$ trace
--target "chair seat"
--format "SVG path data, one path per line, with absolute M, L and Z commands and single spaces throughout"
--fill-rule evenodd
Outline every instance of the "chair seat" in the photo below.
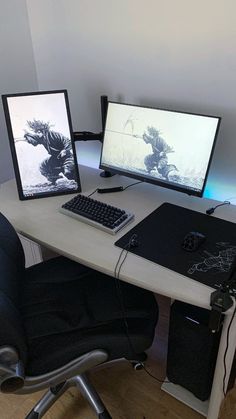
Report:
M 63 393 L 72 386 L 76 386 L 90 404 L 98 418 L 112 419 L 98 394 L 89 381 L 86 373 L 96 366 L 113 359 L 120 358 L 143 361 L 145 357 L 144 352 L 152 343 L 158 316 L 158 306 L 152 293 L 85 267 L 64 257 L 58 257 L 26 269 L 23 248 L 14 229 L 4 215 L 0 213 L 0 237 L 1 241 L 0 258 L 0 315 L 1 319 L 0 338 L 1 359 L 0 392 L 15 392 L 19 394 L 27 394 L 48 388 L 46 393 L 27 416 L 27 419 L 41 418 Z
M 90 269 L 63 257 L 58 257 L 33 266 L 27 269 L 25 277 L 22 283 L 20 309 L 22 314 L 28 348 L 28 361 L 26 366 L 26 374 L 33 376 L 43 374 L 58 368 L 85 353 L 94 349 L 105 349 L 109 355 L 109 360 L 123 357 L 134 359 L 135 355 L 132 349 L 138 354 L 147 349 L 152 344 L 154 327 L 157 321 L 158 311 L 153 294 L 143 289 L 135 287 L 129 284 L 120 282 L 120 288 L 123 300 L 123 309 L 120 302 L 119 291 L 116 279 Z M 123 314 L 124 310 L 130 336 L 128 340 Z

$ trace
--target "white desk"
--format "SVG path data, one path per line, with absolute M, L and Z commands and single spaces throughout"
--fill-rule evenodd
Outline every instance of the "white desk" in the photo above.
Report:
M 18 232 L 36 242 L 72 259 L 114 277 L 114 269 L 121 250 L 113 244 L 115 242 L 150 213 L 164 202 L 168 202 L 201 212 L 217 203 L 212 201 L 188 196 L 182 193 L 162 188 L 149 184 L 137 184 L 120 193 L 93 195 L 93 197 L 131 211 L 135 213 L 135 220 L 120 232 L 113 236 L 58 212 L 58 208 L 65 202 L 70 199 L 71 195 L 23 201 L 19 201 L 15 181 L 13 180 L 0 185 L 0 210 L 12 223 Z M 201 307 L 209 309 L 210 295 L 213 289 L 182 275 L 132 254 L 129 254 L 120 272 L 120 278 L 125 281 L 160 294 Z M 233 308 L 226 313 L 211 396 L 207 415 L 207 419 L 217 419 L 220 405 L 223 396 L 222 392 L 223 382 L 223 359 L 226 343 L 226 331 L 232 315 Z M 88 194 L 98 187 L 129 185 L 135 180 L 116 175 L 111 178 L 101 178 L 98 170 L 80 166 L 80 173 L 83 193 Z M 234 319 L 231 329 L 229 348 L 227 354 L 227 364 L 228 380 L 236 345 L 236 319 Z M 227 206 L 217 209 L 216 216 L 236 223 L 236 206 Z M 151 239 L 155 247 L 155 233 Z

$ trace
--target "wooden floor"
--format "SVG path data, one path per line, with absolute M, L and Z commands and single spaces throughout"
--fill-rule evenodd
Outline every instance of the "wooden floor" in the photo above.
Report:
M 201 415 L 176 400 L 160 389 L 161 384 L 156 381 L 147 374 L 144 370 L 140 371 L 135 371 L 127 361 L 123 361 L 100 369 L 90 374 L 90 378 L 109 411 L 113 419 L 204 419 Z M 169 308 L 170 300 L 163 297 L 157 297 L 159 302 L 160 312 L 160 318 L 156 333 L 155 340 L 152 347 L 148 352 L 149 357 L 146 363 L 146 368 L 154 375 L 161 379 L 165 379 L 165 367 L 166 361 Z M 80 395 L 76 389 L 72 388 L 65 393 L 51 408 L 45 416 L 45 419 L 96 419 L 96 416 L 86 401 Z M 29 396 L 5 395 L 0 394 L 0 419 L 23 419 L 39 399 L 43 392 L 39 392 Z

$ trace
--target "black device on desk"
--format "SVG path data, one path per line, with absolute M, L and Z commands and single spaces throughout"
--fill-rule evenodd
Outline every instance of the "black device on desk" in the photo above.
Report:
M 221 329 L 216 334 L 212 334 L 208 327 L 210 314 L 208 310 L 178 301 L 176 301 L 171 305 L 170 315 L 167 362 L 167 376 L 170 381 L 183 387 L 190 391 L 199 399 L 203 401 L 207 400 L 210 395 L 221 333 Z
M 205 242 L 206 238 L 207 237 L 203 234 L 199 232 L 195 231 L 191 231 L 185 235 L 183 240 L 182 243 L 182 248 L 187 251 L 189 252 L 193 252 L 199 249 L 200 246 Z

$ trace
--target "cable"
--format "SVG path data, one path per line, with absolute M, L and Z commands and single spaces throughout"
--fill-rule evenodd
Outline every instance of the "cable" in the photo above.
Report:
M 234 196 L 232 196 L 227 198 L 223 201 L 225 202 L 226 201 L 230 201 L 231 203 L 231 201 L 236 199 L 236 197 Z
M 226 385 L 226 381 L 225 383 L 227 370 L 226 365 L 226 358 L 229 345 L 229 332 L 234 318 L 236 314 L 236 305 L 232 316 L 227 330 L 226 347 L 223 360 L 224 369 L 223 386 L 223 393 L 225 397 L 227 392 Z
M 236 199 L 236 197 L 235 196 L 231 196 L 233 197 L 230 197 L 223 201 L 223 203 L 219 204 L 214 207 L 212 207 L 207 210 L 206 209 L 206 214 L 211 215 L 213 212 L 214 214 L 215 209 L 219 207 L 224 205 L 228 205 L 231 204 L 231 201 Z
M 120 281 L 120 272 L 121 268 L 127 257 L 130 246 L 131 241 L 133 236 L 132 235 L 129 241 L 125 246 L 120 253 L 118 260 L 116 264 L 114 272 L 115 276 L 115 281 L 117 292 L 118 297 L 121 309 L 123 322 L 124 322 L 125 329 L 125 333 L 127 337 L 131 350 L 133 354 L 137 354 L 136 353 L 134 349 L 130 338 L 128 325 L 125 312 L 124 302 Z M 124 252 L 126 252 L 120 265 L 118 269 L 118 267 L 119 263 Z
M 140 183 L 143 183 L 143 181 L 138 181 L 140 182 L 136 182 L 129 185 L 123 188 L 123 191 L 130 187 Z
M 126 317 L 124 303 L 123 295 L 120 282 L 120 272 L 123 265 L 128 255 L 131 246 L 132 240 L 137 239 L 137 236 L 138 235 L 134 234 L 130 237 L 129 241 L 124 247 L 120 253 L 119 257 L 115 266 L 114 272 L 115 278 L 116 287 L 119 301 L 121 307 L 122 315 L 123 320 L 125 328 L 125 333 L 127 337 L 132 353 L 136 354 L 136 352 L 131 341 L 129 333 L 129 328 L 128 323 Z M 167 380 L 160 380 L 160 379 L 156 377 L 147 370 L 143 362 L 140 362 L 140 364 L 146 373 L 151 377 L 160 383 L 169 383 L 169 381 Z M 121 258 L 123 254 L 123 259 L 121 262 Z M 120 262 L 120 267 L 119 265 Z
M 236 303 L 236 281 L 235 277 L 236 269 L 236 258 L 234 258 L 232 262 L 228 278 L 220 286 L 219 291 L 213 291 L 211 298 L 211 302 L 213 301 L 212 298 L 213 295 L 217 295 L 217 293 L 222 293 L 218 295 L 218 302 L 216 299 L 216 306 L 218 303 L 218 308 L 220 308 L 219 314 L 227 311 L 231 307 L 233 303 L 233 298 Z M 224 373 L 223 380 L 223 393 L 225 397 L 227 392 L 226 383 L 226 373 L 227 375 L 226 361 L 227 353 L 229 345 L 229 334 L 232 323 L 236 314 L 236 304 L 226 332 L 226 346 L 223 358 Z M 232 303 L 230 305 L 230 299 Z
M 160 383 L 170 383 L 170 381 L 168 380 L 161 380 L 156 377 L 147 370 L 144 364 L 145 363 L 141 363 L 142 366 L 146 373 L 154 379 Z
M 226 205 L 230 205 L 232 203 L 229 201 L 224 201 L 223 203 L 219 204 L 214 207 L 212 207 L 206 210 L 206 214 L 210 215 L 214 213 L 214 212 L 218 207 Z
M 98 188 L 96 189 L 91 193 L 87 196 L 89 197 L 95 193 L 97 192 Z
M 91 193 L 87 196 L 89 197 L 95 193 L 98 192 L 103 193 L 116 192 L 120 192 L 125 190 L 130 187 L 140 183 L 143 183 L 143 181 L 140 181 L 133 183 L 125 187 L 115 187 L 107 188 L 103 189 L 97 188 Z
M 118 267 L 118 265 L 120 261 L 121 257 L 124 252 L 124 251 L 129 252 L 127 251 L 128 243 L 122 250 L 120 254 L 114 270 L 114 272 L 115 278 L 119 279 L 119 274 L 117 277 L 117 273 L 116 271 Z M 121 266 L 122 266 L 124 262 L 123 260 Z M 120 273 L 120 268 L 119 271 Z

